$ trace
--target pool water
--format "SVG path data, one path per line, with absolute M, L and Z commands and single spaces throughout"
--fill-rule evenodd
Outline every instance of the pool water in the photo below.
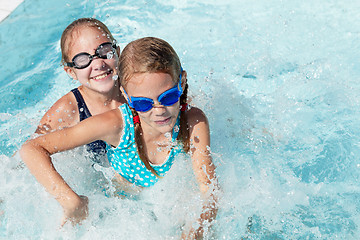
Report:
M 85 157 L 81 148 L 54 156 L 55 165 L 64 177 L 78 193 L 90 198 L 90 217 L 80 226 L 59 228 L 62 213 L 60 207 L 35 180 L 21 162 L 18 154 L 12 156 L 25 140 L 31 136 L 44 112 L 59 98 L 79 84 L 67 76 L 60 66 L 59 39 L 64 28 L 76 18 L 94 16 L 104 22 L 113 33 L 122 48 L 129 42 L 140 37 L 155 36 L 167 40 L 177 52 L 188 75 L 192 103 L 205 111 L 210 121 L 213 156 L 222 190 L 219 213 L 214 228 L 206 234 L 205 239 L 357 239 L 360 234 L 360 132 L 359 35 L 360 1 L 298 1 L 267 0 L 251 1 L 225 0 L 171 1 L 121 1 L 75 0 L 67 3 L 62 1 L 25 1 L 6 19 L 0 23 L 1 76 L 0 81 L 0 185 L 0 239 L 98 239 L 104 237 L 111 239 L 178 239 L 181 233 L 180 227 L 198 210 L 199 198 L 187 158 L 179 158 L 167 177 L 137 198 L 106 197 L 104 186 L 109 186 L 105 171 L 96 171 Z

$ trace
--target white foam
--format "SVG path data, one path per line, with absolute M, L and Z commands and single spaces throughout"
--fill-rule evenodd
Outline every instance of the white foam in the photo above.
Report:
M 335 0 L 296 3 L 276 0 L 261 1 L 257 4 L 235 1 L 185 1 L 180 5 L 174 0 L 160 0 L 150 4 L 134 7 L 107 1 L 97 6 L 94 14 L 107 24 L 123 48 L 126 42 L 142 36 L 158 36 L 168 41 L 178 53 L 184 68 L 188 72 L 189 96 L 193 98 L 192 105 L 198 106 L 206 112 L 211 126 L 213 157 L 224 194 L 217 219 L 218 239 L 274 239 L 333 238 L 336 234 L 339 239 L 352 239 L 359 234 L 359 200 L 360 190 L 357 186 L 359 176 L 360 134 L 358 124 L 360 104 L 358 79 L 360 71 L 357 64 L 357 30 L 360 24 L 355 21 L 360 5 L 354 1 L 348 5 Z M 196 211 L 188 203 L 197 198 L 193 186 L 179 190 L 187 183 L 182 175 L 189 171 L 177 162 L 163 180 L 144 193 L 139 201 L 114 197 L 107 198 L 97 185 L 97 177 L 87 163 L 81 159 L 81 154 L 68 153 L 56 156 L 56 165 L 66 180 L 81 194 L 87 195 L 90 200 L 90 215 L 83 225 L 72 230 L 68 225 L 58 233 L 56 229 L 61 217 L 61 210 L 56 201 L 48 196 L 44 190 L 27 171 L 11 168 L 16 159 L 4 157 L 0 171 L 0 197 L 4 196 L 0 207 L 8 221 L 5 233 L 14 233 L 13 237 L 34 236 L 41 238 L 87 239 L 107 236 L 111 239 L 118 237 L 137 239 L 172 239 L 180 233 L 170 225 L 180 226 L 189 216 L 185 214 Z M 32 104 L 10 115 L 3 111 L 0 139 L 10 146 L 22 143 L 34 130 L 39 119 L 48 107 L 78 82 L 67 79 L 65 72 L 57 66 L 51 88 L 37 105 Z M 43 59 L 5 84 L 6 88 L 29 81 L 42 81 L 32 77 L 50 67 L 47 63 L 57 57 L 60 51 L 57 47 L 49 50 Z M 107 178 L 111 178 L 111 169 L 93 166 Z M 84 9 L 92 6 L 95 1 L 83 1 Z M 39 93 L 48 87 L 37 88 Z M 16 202 L 24 202 L 19 208 Z

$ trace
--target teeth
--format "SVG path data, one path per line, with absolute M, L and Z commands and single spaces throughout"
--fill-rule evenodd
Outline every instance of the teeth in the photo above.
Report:
M 101 79 L 107 76 L 108 74 L 109 73 L 105 73 L 103 74 L 92 78 L 96 80 Z

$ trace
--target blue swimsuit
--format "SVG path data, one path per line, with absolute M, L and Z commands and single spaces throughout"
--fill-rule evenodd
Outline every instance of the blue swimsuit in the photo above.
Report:
M 108 159 L 112 167 L 123 177 L 130 182 L 138 186 L 149 187 L 155 184 L 159 179 L 151 171 L 147 169 L 145 165 L 141 160 L 137 151 L 135 140 L 135 133 L 134 129 L 133 116 L 129 107 L 127 104 L 122 104 L 119 108 L 122 114 L 124 125 L 123 132 L 119 144 L 115 149 L 106 143 L 106 147 Z M 175 156 L 182 152 L 182 147 L 178 144 L 176 144 L 176 140 L 179 130 L 179 116 L 172 132 L 172 141 L 175 146 L 171 150 L 168 157 L 164 163 L 160 165 L 154 165 L 150 164 L 159 176 L 164 176 L 169 171 L 175 160 Z
M 71 91 L 74 95 L 77 101 L 79 112 L 80 121 L 81 121 L 92 116 L 80 92 L 77 88 L 73 89 Z M 87 150 L 95 154 L 96 155 L 105 155 L 106 151 L 106 145 L 104 141 L 98 140 L 85 145 L 87 146 Z

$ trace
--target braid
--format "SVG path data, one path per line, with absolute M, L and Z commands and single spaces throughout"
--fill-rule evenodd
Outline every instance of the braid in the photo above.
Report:
M 186 111 L 180 111 L 180 128 L 178 138 L 182 143 L 183 145 L 183 149 L 185 152 L 189 152 L 190 148 L 189 128 L 187 118 Z M 180 106 L 187 104 L 187 98 L 188 84 L 186 83 L 183 93 L 180 98 Z
M 161 176 L 159 176 L 151 165 L 147 155 L 145 152 L 145 146 L 143 137 L 143 133 L 142 128 L 140 122 L 136 121 L 137 122 L 134 122 L 135 137 L 135 141 L 139 155 L 141 160 L 149 171 L 150 171 L 156 176 L 159 178 L 161 178 Z M 136 110 L 130 107 L 133 117 L 138 117 L 138 114 Z

